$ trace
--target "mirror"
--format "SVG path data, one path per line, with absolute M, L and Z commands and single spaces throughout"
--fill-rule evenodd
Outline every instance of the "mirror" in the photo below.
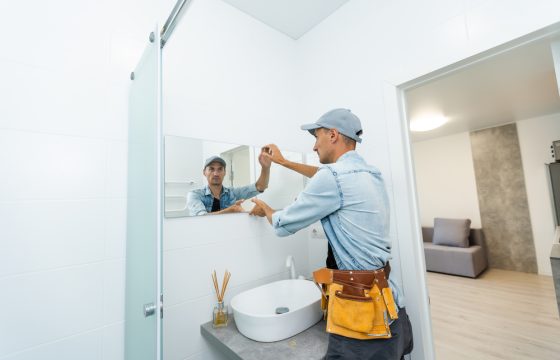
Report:
M 256 183 L 260 174 L 261 166 L 258 160 L 261 149 L 253 146 L 217 142 L 169 135 L 164 137 L 165 184 L 164 188 L 165 198 L 165 218 L 194 216 L 187 203 L 189 192 L 207 187 L 207 180 L 203 173 L 205 160 L 213 156 L 219 156 L 226 162 L 225 173 L 222 184 L 225 188 L 238 188 Z M 270 176 L 268 188 L 262 193 L 256 195 L 275 209 L 280 209 L 292 203 L 303 189 L 306 180 L 302 175 L 273 163 L 270 170 Z M 304 162 L 303 154 L 282 149 L 282 153 L 286 159 L 298 162 Z M 247 201 L 242 204 L 245 211 L 249 211 L 253 204 Z

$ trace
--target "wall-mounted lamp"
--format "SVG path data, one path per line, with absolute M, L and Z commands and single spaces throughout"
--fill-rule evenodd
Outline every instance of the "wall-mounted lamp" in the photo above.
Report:
M 448 120 L 446 117 L 440 114 L 435 115 L 428 115 L 416 117 L 410 120 L 410 131 L 420 132 L 432 130 L 441 126 L 445 124 Z

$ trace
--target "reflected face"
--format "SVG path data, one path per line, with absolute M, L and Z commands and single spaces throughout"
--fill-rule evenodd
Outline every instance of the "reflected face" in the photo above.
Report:
M 316 139 L 313 150 L 316 151 L 319 157 L 320 163 L 325 164 L 331 163 L 330 158 L 330 152 L 331 154 L 330 147 L 331 144 L 330 139 L 330 130 L 323 128 L 319 128 L 314 131 L 314 135 Z
M 226 174 L 225 168 L 221 163 L 217 162 L 212 162 L 204 169 L 203 173 L 207 180 L 209 185 L 222 185 L 223 180 Z

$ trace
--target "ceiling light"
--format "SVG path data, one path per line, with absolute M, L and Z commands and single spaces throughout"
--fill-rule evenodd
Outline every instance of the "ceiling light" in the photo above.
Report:
M 410 125 L 410 130 L 417 132 L 429 131 L 439 127 L 445 124 L 449 120 L 444 116 L 440 114 L 438 115 L 430 115 L 417 117 L 411 120 Z

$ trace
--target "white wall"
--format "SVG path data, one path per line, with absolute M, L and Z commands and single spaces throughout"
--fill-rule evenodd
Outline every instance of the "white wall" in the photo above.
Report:
M 27 359 L 123 359 L 124 286 L 126 214 L 127 98 L 129 75 L 138 60 L 158 16 L 170 10 L 175 1 L 82 1 L 56 0 L 52 1 L 0 1 L 0 28 L 3 35 L 0 53 L 0 229 L 0 286 L 2 290 L 0 322 L 0 359 L 20 360 Z
M 480 214 L 469 133 L 465 132 L 430 140 L 412 143 L 420 218 L 422 226 L 432 227 L 436 217 L 453 218 L 471 218 L 471 228 L 481 228 Z
M 294 41 L 220 0 L 194 1 L 163 51 L 164 81 L 164 132 L 168 135 L 176 135 L 257 146 L 276 141 L 286 150 L 298 150 L 292 140 L 297 132 L 296 103 L 293 93 L 297 85 L 294 68 L 295 45 Z M 200 325 L 211 320 L 212 308 L 216 301 L 210 275 L 215 268 L 220 279 L 226 267 L 232 274 L 225 302 L 241 291 L 289 276 L 284 262 L 288 254 L 294 255 L 297 272 L 308 276 L 308 255 L 307 232 L 303 231 L 288 238 L 277 238 L 265 219 L 249 217 L 246 213 L 224 215 L 169 219 L 164 219 L 164 253 L 163 257 L 165 312 L 163 324 L 164 360 L 203 359 L 220 358 L 200 335 Z M 276 178 L 271 180 L 271 189 L 280 179 Z
M 549 188 L 549 175 L 548 170 L 544 164 L 553 162 L 550 151 L 550 146 L 553 141 L 560 139 L 560 113 L 544 117 L 517 121 L 518 132 L 530 214 L 537 259 L 538 270 L 539 274 L 552 275 L 550 260 L 551 245 L 554 239 L 555 227 L 554 211 Z
M 295 42 L 290 38 L 272 29 L 220 0 L 194 1 L 163 51 L 164 133 L 224 142 L 249 145 L 259 147 L 272 141 L 287 140 L 286 135 L 299 121 L 294 92 L 297 87 L 297 79 L 295 71 Z M 302 151 L 297 142 L 291 141 L 284 147 L 294 151 Z M 305 134 L 299 134 L 302 139 Z

